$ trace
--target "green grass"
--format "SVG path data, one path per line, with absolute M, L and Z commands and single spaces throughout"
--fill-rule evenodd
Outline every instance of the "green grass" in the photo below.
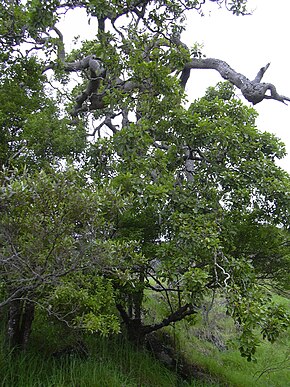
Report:
M 31 344 L 28 351 L 24 353 L 10 353 L 5 349 L 3 329 L 2 331 L 0 347 L 0 386 L 5 387 L 45 387 L 49 386 L 60 387 L 137 387 L 141 386 L 156 387 L 186 386 L 187 384 L 178 379 L 177 375 L 169 370 L 159 362 L 154 359 L 147 351 L 138 350 L 130 345 L 126 340 L 121 337 L 103 338 L 95 335 L 81 337 L 86 346 L 88 356 L 82 357 L 77 355 L 53 356 L 55 352 L 61 352 L 64 348 L 74 345 L 80 337 L 70 333 L 64 327 L 46 320 L 38 315 L 31 338 Z
M 257 362 L 249 362 L 244 358 L 242 358 L 235 343 L 236 331 L 232 320 L 225 315 L 225 308 L 221 300 L 217 300 L 207 319 L 201 315 L 194 325 L 184 321 L 178 323 L 173 327 L 168 328 L 167 331 L 173 337 L 176 344 L 176 350 L 182 354 L 189 362 L 198 366 L 214 379 L 219 381 L 220 385 L 242 387 L 286 387 L 290 386 L 290 334 L 289 330 L 283 334 L 274 344 L 264 340 L 259 347 L 256 354 Z M 290 308 L 290 300 L 275 295 L 275 300 L 286 305 Z
M 75 356 L 66 356 L 62 358 L 55 359 L 34 351 L 30 351 L 24 354 L 8 354 L 2 351 L 0 362 L 0 385 L 4 387 L 21 387 L 44 386 L 66 387 L 75 386 L 91 387 L 150 386 L 164 386 L 164 387 L 181 385 L 176 376 L 159 363 L 154 360 L 148 353 L 135 350 L 122 340 L 116 339 L 111 340 L 99 338 L 92 340 L 94 348 L 90 348 L 90 356 L 86 359 Z
M 103 338 L 96 336 L 81 337 L 86 345 L 88 356 L 84 357 L 73 355 L 54 357 L 53 353 L 76 343 L 81 338 L 69 332 L 66 328 L 52 322 L 43 317 L 38 316 L 35 323 L 29 350 L 25 353 L 16 354 L 9 352 L 5 349 L 3 332 L 0 338 L 0 387 L 45 387 L 49 386 L 60 387 L 181 387 L 189 386 L 196 387 L 220 387 L 224 386 L 233 387 L 285 387 L 290 386 L 290 331 L 284 333 L 276 343 L 263 342 L 257 352 L 257 363 L 248 362 L 240 356 L 235 344 L 236 331 L 233 322 L 224 314 L 224 304 L 221 300 L 217 300 L 209 314 L 200 315 L 193 325 L 188 321 L 183 321 L 165 330 L 170 334 L 172 342 L 177 352 L 190 363 L 207 375 L 206 379 L 187 383 L 151 356 L 147 351 L 139 350 L 133 347 L 121 337 Z M 151 297 L 148 301 L 148 308 L 155 313 L 153 317 L 157 322 L 165 312 L 165 305 L 159 300 Z M 290 300 L 276 296 L 276 301 L 282 302 L 290 308 Z

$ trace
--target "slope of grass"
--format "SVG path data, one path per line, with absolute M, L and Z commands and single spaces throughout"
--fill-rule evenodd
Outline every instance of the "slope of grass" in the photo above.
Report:
M 209 313 L 205 312 L 198 317 L 198 320 L 193 323 L 186 321 L 182 321 L 167 330 L 175 343 L 177 352 L 181 353 L 189 362 L 194 364 L 202 369 L 209 375 L 219 381 L 221 385 L 241 387 L 249 387 L 253 386 L 258 387 L 285 387 L 290 386 L 290 331 L 285 332 L 273 345 L 267 341 L 263 341 L 259 347 L 256 354 L 257 362 L 249 362 L 244 358 L 242 358 L 236 344 L 235 339 L 237 335 L 236 329 L 231 319 L 226 316 L 225 311 L 225 306 L 222 300 L 217 300 L 214 304 Z M 156 302 L 151 298 L 150 302 L 155 304 L 155 314 L 163 314 L 160 301 Z M 275 296 L 277 301 L 286 305 L 290 308 L 290 299 Z

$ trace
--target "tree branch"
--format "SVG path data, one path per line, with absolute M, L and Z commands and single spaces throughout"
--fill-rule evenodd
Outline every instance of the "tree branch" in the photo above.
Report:
M 261 68 L 257 74 L 257 75 L 253 81 L 253 82 L 258 83 L 259 83 L 264 75 L 265 71 L 266 72 L 270 65 L 270 63 L 267 64 L 267 65 Z
M 84 70 L 89 70 L 89 79 L 88 84 L 86 88 L 81 94 L 77 96 L 76 100 L 76 104 L 72 112 L 72 116 L 77 116 L 79 112 L 83 112 L 89 110 L 93 110 L 103 108 L 104 106 L 103 98 L 104 94 L 98 94 L 98 91 L 101 84 L 102 79 L 104 79 L 106 75 L 106 71 L 103 66 L 101 60 L 94 55 L 89 55 L 80 60 L 72 62 L 65 62 L 65 49 L 63 40 L 63 36 L 60 30 L 54 26 L 50 29 L 56 33 L 58 37 L 57 48 L 57 59 L 59 63 L 63 66 L 64 71 L 69 72 L 74 72 Z M 51 64 L 44 68 L 43 73 L 50 69 L 54 69 L 56 66 L 56 64 Z M 90 107 L 86 106 L 85 103 L 88 99 L 92 106 Z M 44 38 L 47 40 L 48 38 Z
M 264 74 L 269 67 L 270 63 L 260 69 L 254 80 L 250 81 L 248 78 L 232 69 L 226 62 L 219 59 L 209 58 L 193 58 L 190 62 L 185 65 L 180 77 L 181 86 L 185 87 L 190 75 L 190 71 L 193 69 L 213 69 L 219 72 L 222 77 L 240 89 L 243 95 L 247 100 L 255 105 L 265 99 L 273 99 L 285 103 L 285 101 L 290 101 L 290 98 L 279 94 L 278 93 L 274 85 L 270 83 L 262 83 L 260 82 Z M 266 94 L 269 89 L 270 95 Z
M 260 69 L 252 82 L 247 77 L 231 68 L 228 63 L 222 60 L 213 58 L 192 58 L 190 62 L 186 63 L 180 75 L 180 83 L 183 88 L 186 86 L 192 69 L 212 69 L 218 71 L 221 76 L 238 88 L 246 99 L 254 105 L 266 99 L 273 99 L 286 104 L 286 101 L 290 101 L 290 98 L 279 94 L 273 84 L 269 83 L 262 83 L 261 81 L 265 73 L 269 67 L 270 63 Z M 80 113 L 92 110 L 102 109 L 105 107 L 104 98 L 105 92 L 101 93 L 98 92 L 102 81 L 106 76 L 106 71 L 102 64 L 101 60 L 94 55 L 89 55 L 78 61 L 70 62 L 65 62 L 65 53 L 62 33 L 55 27 L 50 28 L 58 35 L 59 40 L 57 44 L 58 48 L 57 52 L 58 58 L 58 62 L 61 63 L 66 72 L 73 72 L 85 70 L 89 73 L 88 77 L 89 79 L 86 89 L 76 97 L 76 103 L 72 112 L 72 116 L 75 117 Z M 131 80 L 122 81 L 119 79 L 115 79 L 115 87 L 119 88 L 126 92 L 130 92 L 137 88 L 141 91 L 151 87 L 143 82 L 141 85 Z M 174 37 L 172 41 L 175 45 L 187 48 L 178 37 Z M 115 128 L 112 127 L 111 122 L 107 122 L 107 124 L 114 133 Z M 44 71 L 55 66 L 50 64 Z
M 143 326 L 143 330 L 145 334 L 148 334 L 160 329 L 171 324 L 175 322 L 180 321 L 185 318 L 185 317 L 193 314 L 197 312 L 196 311 L 193 305 L 189 303 L 181 307 L 176 311 L 172 313 L 167 317 L 165 318 L 159 323 L 152 325 L 147 325 Z

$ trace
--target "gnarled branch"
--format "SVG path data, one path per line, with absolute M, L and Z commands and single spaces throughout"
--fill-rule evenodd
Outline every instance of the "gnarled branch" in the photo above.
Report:
M 290 98 L 279 94 L 278 93 L 274 85 L 270 83 L 264 83 L 260 82 L 264 74 L 269 67 L 270 63 L 260 69 L 254 80 L 250 80 L 242 74 L 237 72 L 229 66 L 226 62 L 219 59 L 209 58 L 195 58 L 185 65 L 180 77 L 181 86 L 185 87 L 190 75 L 190 71 L 193 69 L 213 69 L 219 72 L 222 77 L 227 80 L 240 89 L 243 95 L 247 100 L 255 105 L 265 99 L 273 99 L 285 103 L 285 101 L 290 101 Z M 269 89 L 270 95 L 266 94 Z
M 50 28 L 58 35 L 57 52 L 57 60 L 61 63 L 63 67 L 66 72 L 74 72 L 84 70 L 89 70 L 89 80 L 86 89 L 82 93 L 77 96 L 76 100 L 76 104 L 72 112 L 72 116 L 77 116 L 81 112 L 103 108 L 104 106 L 103 98 L 103 94 L 98 93 L 102 79 L 106 77 L 106 71 L 103 66 L 101 60 L 94 55 L 89 55 L 80 60 L 72 62 L 65 62 L 65 51 L 63 39 L 63 36 L 60 30 L 54 26 L 55 27 Z M 43 72 L 56 67 L 56 64 L 51 64 L 44 69 Z M 85 101 L 89 100 L 91 105 L 90 107 L 86 106 Z
M 231 68 L 228 63 L 222 60 L 213 58 L 202 58 L 192 58 L 191 61 L 185 64 L 180 76 L 180 83 L 183 88 L 186 86 L 192 69 L 212 69 L 218 71 L 222 77 L 240 89 L 242 94 L 247 100 L 255 105 L 265 99 L 273 99 L 285 103 L 290 100 L 290 98 L 279 94 L 273 84 L 260 82 L 269 67 L 270 63 L 260 69 L 253 80 L 248 79 L 247 77 Z M 88 83 L 86 89 L 76 97 L 76 103 L 71 115 L 75 117 L 80 113 L 93 110 L 101 109 L 105 107 L 103 95 L 107 92 L 99 93 L 101 82 L 106 76 L 106 70 L 103 66 L 101 60 L 94 55 L 89 55 L 80 60 L 69 62 L 65 62 L 65 53 L 62 33 L 56 27 L 50 28 L 57 34 L 59 39 L 58 46 L 58 62 L 60 62 L 66 72 L 74 72 L 84 70 L 88 70 Z M 116 87 L 120 88 L 126 92 L 129 92 L 137 88 L 141 90 L 147 89 L 151 87 L 150 82 L 139 84 L 129 79 L 125 81 L 118 79 L 112 80 Z M 176 37 L 170 42 L 178 46 L 182 46 L 188 49 L 186 45 L 177 37 Z M 44 71 L 55 66 L 55 64 L 47 67 Z

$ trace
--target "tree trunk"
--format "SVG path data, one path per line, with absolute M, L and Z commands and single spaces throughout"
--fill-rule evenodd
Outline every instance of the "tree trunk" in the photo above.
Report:
M 30 336 L 32 325 L 34 318 L 35 307 L 34 303 L 27 301 L 26 300 L 22 313 L 21 329 L 20 330 L 21 348 L 22 350 L 26 350 L 28 345 L 28 343 Z
M 130 319 L 126 325 L 127 333 L 129 341 L 134 345 L 138 347 L 143 346 L 145 341 L 145 334 L 141 320 L 142 319 Z
M 35 307 L 33 303 L 29 301 L 14 300 L 10 303 L 9 310 L 7 333 L 9 347 L 14 349 L 23 350 L 27 349 L 27 347 L 31 331 L 33 321 L 34 317 L 34 313 Z
M 123 321 L 125 326 L 128 339 L 131 343 L 137 346 L 140 346 L 144 344 L 145 340 L 145 333 L 141 319 L 142 318 L 132 318 L 121 304 L 116 304 L 117 308 Z
M 20 334 L 21 312 L 21 304 L 20 300 L 15 300 L 10 303 L 9 307 L 8 324 L 7 330 L 8 344 L 10 348 L 15 348 L 19 346 L 20 340 Z

